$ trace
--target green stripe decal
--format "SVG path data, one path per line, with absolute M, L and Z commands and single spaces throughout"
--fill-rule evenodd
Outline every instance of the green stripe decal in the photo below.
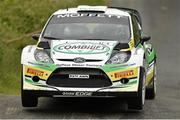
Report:
M 36 68 L 43 69 L 51 72 L 52 71 L 53 71 L 58 67 L 54 64 L 52 64 L 40 62 L 32 62 L 31 65 Z
M 25 78 L 25 81 L 28 83 L 33 84 L 33 81 L 30 79 Z
M 128 65 L 122 65 L 118 64 L 115 64 L 111 65 L 105 65 L 99 68 L 101 69 L 105 72 L 107 73 L 108 72 L 113 72 L 114 71 L 128 69 L 126 68 L 130 66 Z

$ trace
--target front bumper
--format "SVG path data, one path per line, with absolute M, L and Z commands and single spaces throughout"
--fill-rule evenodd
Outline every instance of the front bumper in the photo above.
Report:
M 34 95 L 38 97 L 56 97 L 54 98 L 59 97 L 101 97 L 105 98 L 108 97 L 106 98 L 111 97 L 126 98 L 131 98 L 138 97 L 138 92 L 91 92 L 85 91 L 87 92 L 73 91 L 49 91 L 35 90 L 37 91 L 31 90 L 24 90 L 23 92 L 26 94 Z
M 23 70 L 23 90 L 32 91 L 38 91 L 50 94 L 53 93 L 59 94 L 63 91 L 69 92 L 68 91 L 72 92 L 76 91 L 79 92 L 83 91 L 84 92 L 88 91 L 92 93 L 92 96 L 95 96 L 101 94 L 103 94 L 99 96 L 116 96 L 116 93 L 121 96 L 121 94 L 135 93 L 138 91 L 139 81 L 140 77 L 139 76 L 140 70 L 139 72 L 140 67 L 134 66 L 125 66 L 127 67 L 121 66 L 108 66 L 100 68 L 98 69 L 102 71 L 103 71 L 107 78 L 113 84 L 106 86 L 97 86 L 93 88 L 88 87 L 74 86 L 73 87 L 69 86 L 55 86 L 56 84 L 55 82 L 54 85 L 50 84 L 47 82 L 53 73 L 60 68 L 55 67 L 51 70 L 45 70 L 45 67 L 29 66 L 24 65 Z M 127 84 L 122 84 L 120 80 L 125 77 L 129 79 L 129 83 Z M 41 78 L 40 81 L 36 82 L 35 83 L 32 79 L 33 76 L 37 76 Z M 95 71 L 93 78 L 96 78 L 95 73 L 98 73 L 96 72 Z M 52 81 L 55 80 L 57 79 L 53 79 Z M 62 79 L 64 80 L 68 79 L 66 78 L 67 79 Z M 70 71 L 69 69 L 68 72 Z M 73 82 L 68 82 L 71 83 Z M 113 95 L 108 95 L 111 94 Z

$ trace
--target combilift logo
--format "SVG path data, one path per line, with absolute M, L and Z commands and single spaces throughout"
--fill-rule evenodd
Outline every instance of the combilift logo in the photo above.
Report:
M 63 53 L 74 54 L 96 54 L 105 53 L 109 51 L 111 49 L 108 46 L 100 44 L 90 43 L 84 42 L 80 42 L 78 43 L 67 43 L 58 45 L 53 48 L 54 51 Z

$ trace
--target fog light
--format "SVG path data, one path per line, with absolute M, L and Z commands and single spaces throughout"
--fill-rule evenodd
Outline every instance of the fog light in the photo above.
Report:
M 37 76 L 33 76 L 32 79 L 34 82 L 39 82 L 40 78 Z
M 122 84 L 127 84 L 129 81 L 129 79 L 127 78 L 122 78 L 121 81 Z

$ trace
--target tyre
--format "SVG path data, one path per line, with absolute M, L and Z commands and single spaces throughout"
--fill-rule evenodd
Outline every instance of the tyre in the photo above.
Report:
M 155 99 L 156 95 L 156 90 L 157 92 L 156 88 L 157 90 L 157 65 L 155 61 L 154 66 L 154 72 L 153 70 L 154 74 L 154 75 L 152 79 L 153 79 L 151 85 L 150 83 L 150 87 L 149 85 L 148 88 L 146 90 L 146 98 L 149 99 Z
M 36 96 L 29 94 L 25 93 L 27 92 L 22 91 L 21 95 L 22 105 L 24 107 L 37 107 L 38 102 L 38 98 Z
M 145 81 L 146 77 L 144 68 L 141 67 L 140 70 L 140 77 L 139 84 L 138 97 L 130 99 L 129 101 L 128 99 L 128 109 L 141 110 L 142 110 L 145 103 L 145 95 L 146 91 L 145 86 Z
M 22 69 L 21 76 L 21 96 L 22 106 L 25 107 L 36 107 L 38 103 L 38 97 L 32 94 L 28 93 L 28 92 L 23 90 L 23 71 Z

